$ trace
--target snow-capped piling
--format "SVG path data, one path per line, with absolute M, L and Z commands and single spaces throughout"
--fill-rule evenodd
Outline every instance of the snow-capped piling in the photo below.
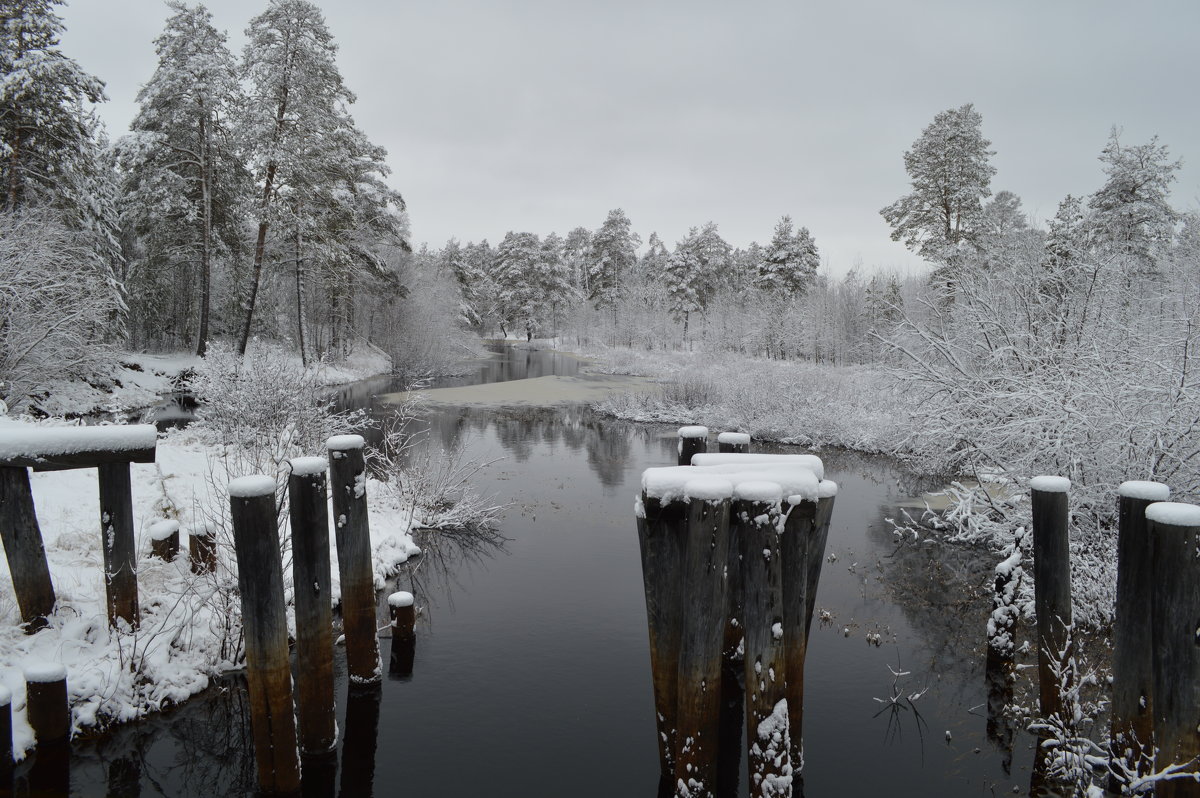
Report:
M 340 578 L 342 620 L 346 642 L 348 674 L 352 684 L 377 683 L 381 678 L 377 631 L 377 617 L 366 492 L 366 472 L 363 449 L 365 440 L 359 435 L 342 435 L 328 439 L 331 496 L 335 521 L 335 532 Z
M 415 606 L 413 594 L 401 591 L 390 594 L 388 601 L 391 617 L 391 648 L 389 666 L 389 677 L 402 680 L 411 679 L 415 657 Z
M 767 751 L 760 743 L 760 726 L 771 723 L 776 706 L 785 699 L 785 654 L 783 626 L 782 564 L 780 527 L 782 491 L 776 482 L 750 481 L 736 484 L 731 514 L 732 537 L 737 541 L 741 558 L 744 650 L 745 703 L 747 726 L 747 765 L 752 794 L 758 792 L 758 785 L 788 775 L 791 769 L 788 744 L 784 743 L 781 751 Z
M 39 748 L 69 740 L 71 728 L 71 720 L 67 689 L 67 670 L 61 663 L 47 661 L 26 664 L 23 669 L 26 683 L 26 719 L 33 731 Z
M 1169 500 L 1170 488 L 1162 483 L 1135 481 L 1122 483 L 1119 489 L 1119 517 L 1117 551 L 1117 585 L 1114 628 L 1110 750 L 1112 757 L 1125 760 L 1110 769 L 1110 792 L 1119 793 L 1122 785 L 1119 773 L 1149 774 L 1153 762 L 1154 703 L 1153 690 L 1153 664 L 1150 615 L 1152 582 L 1151 544 L 1145 514 L 1151 503 Z
M 687 539 L 683 547 L 683 567 L 679 579 L 688 611 L 682 614 L 682 627 L 678 665 L 678 690 L 676 724 L 678 750 L 675 762 L 675 781 L 689 785 L 688 794 L 696 797 L 714 795 L 716 789 L 720 694 L 726 601 L 725 572 L 728 560 L 730 503 L 734 488 L 730 481 L 721 477 L 698 475 L 685 485 L 684 493 L 688 503 Z
M 1152 548 L 1151 587 L 1153 674 L 1154 745 L 1157 750 L 1155 768 L 1160 770 L 1169 765 L 1194 761 L 1200 754 L 1200 729 L 1196 726 L 1200 712 L 1200 606 L 1200 506 L 1170 502 L 1149 504 L 1145 512 Z M 1186 778 L 1157 782 L 1154 795 L 1170 798 L 1196 795 L 1196 783 Z
M 292 534 L 292 561 L 296 639 L 296 691 L 299 743 L 302 754 L 323 754 L 335 749 L 337 734 L 335 715 L 331 594 L 331 573 L 327 495 L 326 460 L 317 456 L 292 459 L 288 485 L 290 526 Z
M 177 520 L 169 519 L 163 519 L 153 523 L 149 528 L 148 533 L 151 545 L 151 556 L 168 562 L 173 560 L 179 551 L 179 535 L 180 525 Z
M 723 432 L 718 435 L 718 449 L 719 453 L 728 454 L 747 454 L 750 450 L 751 437 L 748 433 L 728 432 Z
M 811 627 L 812 618 L 815 610 L 815 602 L 825 555 L 835 499 L 838 491 L 836 482 L 822 478 L 819 482 L 816 501 L 817 505 L 812 536 L 807 554 L 806 613 L 805 628 L 806 640 Z
M 1072 622 L 1070 563 L 1068 529 L 1068 501 L 1069 479 L 1057 476 L 1039 476 L 1031 480 L 1034 579 L 1040 708 L 1042 717 L 1048 718 L 1055 713 L 1063 713 L 1059 680 L 1053 673 L 1071 660 L 1067 650 L 1068 630 Z
M 678 428 L 679 441 L 678 448 L 678 466 L 691 465 L 691 460 L 694 455 L 707 452 L 708 428 L 704 426 L 691 425 Z
M 809 547 L 817 545 L 815 540 L 818 505 L 817 499 L 797 495 L 788 497 L 784 508 L 786 515 L 780 546 L 782 577 L 782 630 L 784 646 L 784 677 L 791 741 L 790 757 L 793 764 L 802 761 L 802 729 L 804 694 L 804 671 L 808 634 L 808 577 Z
M 26 467 L 0 467 L 0 531 L 21 618 L 27 632 L 32 633 L 44 627 L 48 616 L 53 612 L 56 601 L 34 505 L 28 473 Z
M 189 532 L 189 555 L 191 571 L 196 574 L 213 573 L 216 569 L 216 530 L 206 522 L 201 522 L 199 528 L 192 528 Z
M 102 463 L 98 465 L 102 546 L 108 616 L 110 624 L 115 625 L 119 619 L 136 627 L 140 617 L 137 582 L 137 556 L 134 533 L 130 464 L 124 463 Z
M 287 794 L 298 792 L 300 787 L 299 760 L 293 702 L 282 569 L 276 520 L 275 479 L 265 476 L 250 476 L 233 480 L 229 485 L 230 502 L 245 643 L 252 732 L 259 787 L 266 794 Z

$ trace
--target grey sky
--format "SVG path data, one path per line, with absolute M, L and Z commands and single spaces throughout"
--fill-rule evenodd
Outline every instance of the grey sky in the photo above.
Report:
M 894 241 L 878 210 L 908 190 L 901 156 L 938 111 L 972 101 L 984 117 L 984 132 L 996 151 L 993 190 L 1012 189 L 1039 220 L 1051 216 L 1064 194 L 1087 195 L 1103 182 L 1097 156 L 1115 123 L 1128 143 L 1142 143 L 1156 133 L 1185 164 L 1172 195 L 1177 208 L 1200 208 L 1200 64 L 1195 53 L 1200 4 L 1192 0 L 1136 2 L 1057 1 L 947 2 L 656 2 L 541 0 L 537 2 L 321 0 L 348 86 L 358 95 L 354 116 L 371 139 L 387 147 L 394 185 L 409 202 L 414 242 L 441 246 L 447 238 L 499 241 L 507 230 L 565 233 L 577 226 L 598 228 L 610 208 L 623 207 L 644 240 L 654 230 L 671 246 L 692 227 L 713 219 L 733 246 L 769 241 L 776 220 L 785 213 L 811 230 L 833 274 L 845 273 L 860 256 L 866 267 L 916 269 L 920 262 Z M 114 138 L 125 131 L 134 111 L 134 95 L 156 66 L 153 41 L 168 14 L 159 0 L 76 0 L 61 12 L 68 26 L 63 50 L 108 83 L 110 102 L 100 109 Z M 213 0 L 207 4 L 239 54 L 246 25 L 266 4 Z

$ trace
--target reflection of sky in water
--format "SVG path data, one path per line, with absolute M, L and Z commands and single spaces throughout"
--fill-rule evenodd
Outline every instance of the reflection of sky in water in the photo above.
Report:
M 505 458 L 481 475 L 478 488 L 510 503 L 502 529 L 509 542 L 494 556 L 446 554 L 448 574 L 419 579 L 430 614 L 420 622 L 412 680 L 385 680 L 379 709 L 375 793 L 441 797 L 491 795 L 652 796 L 657 782 L 657 762 L 644 599 L 632 505 L 644 467 L 673 464 L 677 447 L 672 428 L 612 422 L 578 409 L 501 411 L 459 407 L 431 417 L 429 446 L 463 447 L 465 459 Z M 825 565 L 816 604 L 834 616 L 829 624 L 814 621 L 806 675 L 805 791 L 807 796 L 955 796 L 1023 793 L 1028 783 L 1029 737 L 1018 735 L 1014 774 L 1004 775 L 1001 755 L 987 742 L 983 631 L 991 600 L 970 590 L 988 582 L 989 565 L 968 552 L 931 545 L 898 546 L 884 520 L 893 501 L 920 488 L 881 458 L 825 452 L 827 474 L 841 485 L 828 544 L 837 561 Z M 205 779 L 222 770 L 245 777 L 248 740 L 233 746 L 234 733 L 197 732 L 199 743 L 188 750 L 187 724 L 204 717 L 209 701 L 195 701 L 173 726 L 167 717 L 87 746 L 76 758 L 76 784 L 91 783 L 103 795 L 104 765 L 128 749 L 145 748 L 143 795 L 153 794 L 149 773 L 176 795 L 209 795 Z M 893 709 L 874 700 L 892 695 L 893 683 L 906 695 L 929 688 L 918 701 Z M 345 678 L 338 685 L 339 717 L 345 717 Z M 868 645 L 866 634 L 880 633 L 882 646 Z M 893 678 L 888 666 L 910 674 Z

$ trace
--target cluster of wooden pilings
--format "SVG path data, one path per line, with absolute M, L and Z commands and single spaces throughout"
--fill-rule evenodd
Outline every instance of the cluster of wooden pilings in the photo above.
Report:
M 803 668 L 817 587 L 837 486 L 824 478 L 821 459 L 810 455 L 762 455 L 749 453 L 748 435 L 723 433 L 718 443 L 741 451 L 707 454 L 708 429 L 694 426 L 679 429 L 679 466 L 645 470 L 636 510 L 646 599 L 662 786 L 661 792 L 692 798 L 737 794 L 743 722 L 751 795 L 790 796 L 793 774 L 802 761 Z
M 1131 481 L 1119 486 L 1116 611 L 1113 636 L 1112 692 L 1108 794 L 1126 794 L 1136 780 L 1177 766 L 1185 777 L 1154 781 L 1154 796 L 1175 798 L 1200 796 L 1200 688 L 1200 506 L 1170 502 L 1170 487 L 1157 482 Z M 1071 484 L 1065 477 L 1043 476 L 1031 480 L 1033 565 L 1040 712 L 1043 718 L 1064 717 L 1063 689 L 1075 679 L 1072 625 L 1068 492 Z M 1011 625 L 989 629 L 994 638 L 989 641 L 989 695 L 998 681 L 996 671 L 1012 673 Z M 1050 794 L 1045 782 L 1043 757 L 1037 757 L 1031 794 Z M 996 588 L 998 597 L 1010 591 L 1011 568 L 1000 568 Z

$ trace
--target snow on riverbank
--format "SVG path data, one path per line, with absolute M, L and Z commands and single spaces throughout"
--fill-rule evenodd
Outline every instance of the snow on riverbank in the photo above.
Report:
M 29 637 L 23 634 L 6 559 L 0 567 L 0 685 L 12 690 L 15 746 L 21 752 L 33 745 L 32 733 L 25 720 L 23 668 L 50 661 L 66 665 L 75 731 L 133 719 L 187 698 L 205 688 L 211 675 L 234 666 L 241 645 L 231 534 L 221 519 L 228 506 L 227 485 L 232 474 L 225 474 L 220 450 L 197 432 L 184 429 L 159 438 L 155 464 L 131 465 L 135 530 L 139 554 L 138 581 L 142 620 L 139 631 L 110 631 L 107 622 L 101 548 L 97 471 L 89 469 L 31 474 L 34 501 L 58 602 L 49 627 Z M 426 521 L 391 485 L 369 478 L 366 483 L 377 588 L 400 563 L 419 553 L 408 531 Z M 219 564 L 217 574 L 192 574 L 186 553 L 188 533 L 216 523 Z M 182 553 L 174 562 L 149 559 L 151 527 L 164 518 L 178 518 Z M 0 440 L 8 430 L 35 428 L 30 424 L 0 418 Z M 339 595 L 336 552 L 330 533 L 334 600 Z M 285 580 L 290 594 L 290 559 L 285 557 Z

